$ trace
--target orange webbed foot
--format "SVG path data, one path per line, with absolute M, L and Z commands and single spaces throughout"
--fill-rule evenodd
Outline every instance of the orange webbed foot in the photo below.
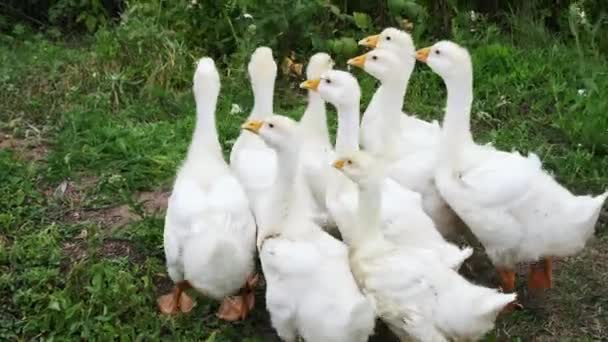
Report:
M 246 303 L 243 296 L 237 296 L 233 297 L 228 297 L 224 299 L 219 309 L 217 314 L 218 318 L 228 321 L 237 321 L 245 318 L 248 312 Z
M 161 296 L 157 300 L 158 305 L 161 313 L 164 314 L 170 315 L 178 313 L 180 311 L 184 313 L 190 312 L 194 306 L 194 303 L 190 296 L 187 295 L 184 291 L 189 288 L 190 288 L 190 284 L 186 281 L 181 281 L 176 284 L 171 293 Z
M 175 293 L 171 291 L 171 293 L 160 296 L 157 300 L 158 306 L 161 313 L 166 315 L 170 315 L 178 313 L 179 309 L 177 298 L 175 298 Z
M 187 293 L 183 292 L 181 295 L 179 302 L 179 309 L 180 309 L 182 313 L 188 313 L 192 310 L 195 305 L 194 301 L 192 299 Z

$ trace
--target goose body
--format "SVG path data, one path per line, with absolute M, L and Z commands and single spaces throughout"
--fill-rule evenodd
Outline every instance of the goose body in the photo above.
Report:
M 343 237 L 349 248 L 351 270 L 361 289 L 374 305 L 377 315 L 386 322 L 393 332 L 403 341 L 415 340 L 424 341 L 478 340 L 488 331 L 493 328 L 496 316 L 504 307 L 515 299 L 515 294 L 501 294 L 495 290 L 471 284 L 455 271 L 449 268 L 427 249 L 416 246 L 400 246 L 387 239 L 382 232 L 380 226 L 381 188 L 380 184 L 381 178 L 375 159 L 362 152 L 355 152 L 341 157 L 334 165 L 341 170 L 357 183 L 359 191 L 359 203 L 356 225 L 339 227 Z
M 515 284 L 514 266 L 521 262 L 532 262 L 528 280 L 529 290 L 535 291 L 551 287 L 551 258 L 569 256 L 581 251 L 593 233 L 600 211 L 608 193 L 597 196 L 576 196 L 558 183 L 550 174 L 543 170 L 540 159 L 534 153 L 524 156 L 517 152 L 506 152 L 498 150 L 490 145 L 479 145 L 474 142 L 470 130 L 470 114 L 472 99 L 472 67 L 469 54 L 465 49 L 452 42 L 444 41 L 418 52 L 418 58 L 426 63 L 443 78 L 448 90 L 448 97 L 441 144 L 440 161 L 435 177 L 437 186 L 445 199 L 466 223 L 484 246 L 488 255 L 498 270 L 504 291 L 513 291 Z
M 218 300 L 234 294 L 247 283 L 247 279 L 254 274 L 255 238 L 256 228 L 246 195 L 240 183 L 223 159 L 215 125 L 215 108 L 220 87 L 219 75 L 212 60 L 208 58 L 204 58 L 199 61 L 194 78 L 194 92 L 197 110 L 197 121 L 192 141 L 186 158 L 178 172 L 169 201 L 165 220 L 164 245 L 168 274 L 178 287 L 173 293 L 159 299 L 161 310 L 166 313 L 174 313 L 178 308 L 184 310 L 179 304 L 190 299 L 182 292 L 185 283 L 192 287 L 202 294 Z M 220 313 L 220 317 L 232 320 L 244 317 L 248 310 L 243 308 L 243 301 L 248 300 L 247 306 L 253 305 L 252 293 L 248 298 L 242 298 L 240 304 L 226 303 Z

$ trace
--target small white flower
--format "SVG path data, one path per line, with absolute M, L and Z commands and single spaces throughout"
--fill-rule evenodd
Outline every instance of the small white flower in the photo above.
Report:
M 244 13 L 243 16 L 245 19 L 253 19 L 253 16 L 252 15 L 248 13 Z
M 237 104 L 235 104 L 233 103 L 231 107 L 230 114 L 235 115 L 233 114 L 238 114 L 242 112 L 242 108 Z
M 472 10 L 471 12 L 470 10 L 470 20 L 474 22 L 477 21 L 478 17 L 478 16 L 476 12 Z
M 586 89 L 578 89 L 577 94 L 580 96 L 586 96 L 587 94 L 587 93 Z
M 194 6 L 198 4 L 198 0 L 192 0 L 191 3 L 192 6 Z

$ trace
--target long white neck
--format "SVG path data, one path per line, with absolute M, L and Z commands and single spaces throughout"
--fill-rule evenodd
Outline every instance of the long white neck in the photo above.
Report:
M 459 157 L 465 145 L 473 141 L 470 129 L 470 118 L 473 95 L 473 84 L 472 73 L 468 73 L 466 77 L 462 77 L 459 79 L 454 79 L 446 80 L 447 94 L 447 104 L 446 111 L 443 123 L 442 136 L 439 160 L 448 163 L 454 163 Z
M 338 128 L 336 138 L 336 144 L 335 149 L 337 154 L 341 155 L 354 152 L 359 150 L 359 117 L 360 113 L 359 100 L 349 105 L 337 107 L 338 117 Z
M 267 79 L 253 79 L 251 83 L 254 97 L 254 104 L 251 112 L 248 119 L 263 119 L 273 115 L 273 99 L 275 83 L 275 79 L 273 76 L 272 78 L 268 77 Z
M 222 151 L 218 138 L 215 115 L 218 93 L 195 94 L 196 110 L 196 122 L 194 131 L 192 141 L 189 147 L 188 154 L 188 158 L 196 158 L 202 155 L 208 155 L 210 152 L 221 157 Z
M 400 129 L 400 116 L 402 115 L 402 111 L 408 80 L 401 77 L 397 77 L 383 82 L 375 93 L 373 100 L 378 102 L 377 110 L 363 114 L 379 115 L 383 116 L 384 127 L 384 132 L 388 132 L 393 135 L 395 134 L 399 134 Z
M 299 156 L 299 148 L 298 144 L 294 144 L 286 149 L 277 151 L 277 162 L 278 168 L 277 173 L 277 177 L 273 186 L 268 205 L 268 210 L 264 210 L 270 216 L 263 220 L 264 226 L 259 228 L 264 236 L 283 233 L 291 227 L 285 225 L 284 223 L 291 214 L 298 209 L 300 194 L 297 185 L 297 179 Z
M 356 247 L 360 246 L 377 238 L 382 236 L 381 229 L 381 208 L 382 202 L 381 179 L 379 178 L 358 185 L 359 192 L 358 199 L 357 220 L 353 227 L 349 227 L 341 232 L 343 239 L 349 246 Z
M 307 107 L 300 121 L 300 128 L 306 134 L 317 137 L 325 142 L 329 143 L 329 133 L 327 125 L 327 118 L 325 102 L 316 91 L 308 91 L 308 102 Z

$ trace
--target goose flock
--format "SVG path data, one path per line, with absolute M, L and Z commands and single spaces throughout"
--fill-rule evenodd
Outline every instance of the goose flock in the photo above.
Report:
M 453 42 L 443 41 L 417 51 L 409 33 L 389 27 L 380 33 L 358 42 L 372 50 L 348 61 L 348 65 L 362 69 L 381 83 L 360 119 L 361 87 L 350 72 L 335 69 L 330 55 L 320 52 L 311 57 L 306 70 L 307 80 L 299 86 L 308 91 L 308 105 L 299 122 L 273 112 L 273 97 L 277 67 L 270 48 L 260 46 L 251 57 L 248 69 L 254 96 L 254 107 L 231 151 L 229 164 L 224 160 L 216 128 L 215 111 L 221 80 L 212 58 L 201 58 L 195 72 L 193 90 L 196 103 L 197 122 L 187 156 L 177 174 L 165 219 L 164 244 L 168 273 L 176 286 L 157 300 L 162 314 L 188 313 L 195 304 L 185 291 L 191 288 L 208 297 L 222 301 L 217 316 L 228 321 L 244 320 L 255 305 L 254 291 L 259 280 L 255 258 L 259 257 L 266 285 L 266 306 L 277 334 L 286 342 L 299 340 L 339 342 L 368 341 L 378 317 L 403 341 L 476 341 L 493 328 L 497 315 L 519 307 L 515 290 L 515 265 L 530 263 L 527 285 L 532 294 L 552 287 L 552 258 L 570 256 L 581 251 L 592 235 L 607 193 L 595 197 L 573 195 L 542 168 L 538 155 L 498 150 L 490 144 L 475 144 L 470 129 L 470 115 L 473 98 L 473 71 L 469 51 Z M 404 98 L 417 59 L 442 78 L 447 89 L 447 105 L 442 123 L 425 121 L 402 111 Z M 474 249 L 450 242 L 469 231 L 480 241 L 498 273 L 501 290 L 475 285 L 457 272 Z M 327 124 L 326 101 L 337 109 L 338 126 L 335 147 L 331 144 Z

